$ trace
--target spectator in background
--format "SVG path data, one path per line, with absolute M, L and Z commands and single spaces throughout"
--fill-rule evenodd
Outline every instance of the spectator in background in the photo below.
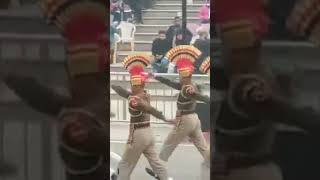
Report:
M 190 36 L 184 34 L 183 29 L 178 29 L 175 36 L 173 40 L 172 47 L 175 47 L 181 45 L 189 45 L 191 40 Z
M 199 18 L 202 24 L 206 24 L 210 23 L 210 2 L 206 1 L 208 2 L 200 8 L 199 14 Z
M 131 20 L 133 17 L 132 10 L 128 4 L 124 2 L 123 2 L 122 6 L 123 10 L 123 21 L 127 21 L 130 17 Z
M 142 5 L 141 0 L 124 0 L 125 3 L 129 5 L 134 12 L 134 23 L 137 24 L 143 24 L 142 9 Z
M 175 16 L 177 17 L 174 17 L 174 24 L 170 26 L 166 33 L 166 36 L 169 42 L 173 43 L 173 39 L 174 39 L 178 31 L 181 30 L 182 26 L 181 24 L 181 20 L 179 16 Z M 186 39 L 190 39 L 189 42 L 191 41 L 192 37 L 193 36 L 191 32 L 187 29 L 186 32 Z
M 208 32 L 204 31 L 199 31 L 198 33 L 199 37 L 200 38 L 196 39 L 193 45 L 201 51 L 202 53 L 198 61 L 195 62 L 195 73 L 202 73 L 199 70 L 200 67 L 203 61 L 206 57 L 210 56 L 210 39 L 208 38 L 209 34 Z
M 116 22 L 120 23 L 122 21 L 127 21 L 128 18 L 132 18 L 132 11 L 129 5 L 122 1 L 116 0 L 112 0 L 110 4 L 110 8 L 111 14 L 112 15 L 114 16 L 113 21 Z
M 117 22 L 120 23 L 121 19 L 121 9 L 120 2 L 117 0 L 111 0 L 110 5 L 110 9 L 111 13 L 113 16 L 113 22 Z
M 163 73 L 167 72 L 169 61 L 164 58 L 167 52 L 171 49 L 171 45 L 169 41 L 167 40 L 166 36 L 166 32 L 162 30 L 161 29 L 158 33 L 159 37 L 154 40 L 152 44 L 152 54 L 155 58 L 153 65 L 154 72 Z

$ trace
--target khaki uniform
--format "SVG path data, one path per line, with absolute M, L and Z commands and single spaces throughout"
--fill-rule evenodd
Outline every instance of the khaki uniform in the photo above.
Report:
M 197 97 L 196 93 L 190 93 L 197 89 L 192 85 L 187 85 L 182 87 L 179 95 L 177 105 L 178 109 L 176 117 L 177 122 L 173 130 L 169 134 L 163 145 L 162 149 L 160 153 L 160 158 L 167 162 L 169 158 L 175 149 L 182 141 L 188 137 L 191 139 L 194 144 L 205 160 L 205 162 L 209 167 L 210 155 L 210 149 L 202 133 L 200 120 L 199 120 L 198 116 L 195 112 L 196 101 Z
M 142 153 L 147 159 L 154 172 L 157 174 L 160 180 L 167 180 L 168 176 L 167 171 L 163 163 L 159 158 L 155 150 L 155 139 L 152 131 L 150 127 L 150 113 L 158 118 L 161 113 L 150 106 L 150 98 L 148 94 L 145 93 L 137 96 L 129 96 L 129 111 L 131 115 L 130 126 L 130 132 L 128 142 L 124 153 L 121 161 L 119 164 L 119 175 L 118 180 L 130 180 L 130 176 L 138 161 Z

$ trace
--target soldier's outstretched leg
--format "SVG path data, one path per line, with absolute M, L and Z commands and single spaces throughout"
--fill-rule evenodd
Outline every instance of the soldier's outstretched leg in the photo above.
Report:
M 153 141 L 145 151 L 143 152 L 145 157 L 146 157 L 152 169 L 157 176 L 158 179 L 161 180 L 167 180 L 168 178 L 167 170 L 166 169 L 163 162 L 159 157 L 156 151 L 155 150 L 155 141 L 153 138 Z
M 166 162 L 167 162 L 169 158 L 178 145 L 184 140 L 185 140 L 194 128 L 193 125 L 185 122 L 180 119 L 182 117 L 178 117 L 177 122 L 177 123 L 173 129 L 169 134 L 163 144 L 159 155 L 160 159 Z
M 193 117 L 191 115 L 190 118 L 197 119 L 198 119 L 197 122 L 195 129 L 189 136 L 191 140 L 194 144 L 203 157 L 205 161 L 205 166 L 206 164 L 209 168 L 210 160 L 210 149 L 208 145 L 206 140 L 205 139 L 201 129 L 201 123 L 196 114 L 194 114 Z
M 143 148 L 141 144 L 138 143 L 140 142 L 136 142 L 132 144 L 127 144 L 125 151 L 120 162 L 118 166 L 119 170 L 119 173 L 118 180 L 130 180 L 130 177 L 133 170 L 135 168 L 138 161 L 143 151 Z

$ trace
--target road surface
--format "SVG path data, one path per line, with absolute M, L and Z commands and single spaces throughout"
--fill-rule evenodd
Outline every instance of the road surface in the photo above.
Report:
M 176 180 L 200 180 L 200 167 L 203 160 L 200 154 L 193 145 L 188 143 L 184 143 L 179 146 L 173 154 L 169 160 L 168 164 L 169 174 Z M 110 123 L 111 129 L 110 136 L 111 134 L 110 150 L 121 155 L 123 153 L 127 138 L 128 134 L 128 125 L 121 123 Z M 139 161 L 132 175 L 132 180 L 151 180 L 152 178 L 146 173 L 144 169 L 148 164 L 146 158 L 142 156 Z M 162 145 L 162 142 L 172 127 L 167 125 L 160 125 L 152 125 L 153 130 L 156 137 L 157 143 L 156 147 L 158 152 L 159 152 Z

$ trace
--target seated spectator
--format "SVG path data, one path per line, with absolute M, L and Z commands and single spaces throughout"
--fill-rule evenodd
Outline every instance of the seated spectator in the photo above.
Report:
M 210 38 L 209 40 L 208 35 L 209 33 L 205 31 L 201 31 L 197 34 L 199 34 L 199 38 L 195 40 L 194 44 L 192 44 L 202 52 L 202 53 L 198 61 L 195 62 L 195 73 L 202 73 L 199 71 L 199 67 L 200 67 L 203 61 L 206 57 L 210 56 Z
M 191 38 L 187 35 L 184 34 L 183 29 L 179 29 L 176 34 L 174 38 L 172 43 L 172 47 L 175 47 L 181 45 L 189 45 L 191 40 Z
M 210 2 L 207 1 L 207 3 L 201 7 L 199 12 L 199 16 L 201 23 L 206 24 L 210 23 Z
M 168 66 L 168 60 L 167 60 L 164 58 L 167 52 L 171 49 L 171 45 L 169 41 L 166 38 L 166 32 L 161 30 L 160 30 L 158 34 L 160 36 L 154 40 L 152 44 L 152 54 L 155 58 L 153 65 L 154 72 L 163 73 L 167 72 Z

